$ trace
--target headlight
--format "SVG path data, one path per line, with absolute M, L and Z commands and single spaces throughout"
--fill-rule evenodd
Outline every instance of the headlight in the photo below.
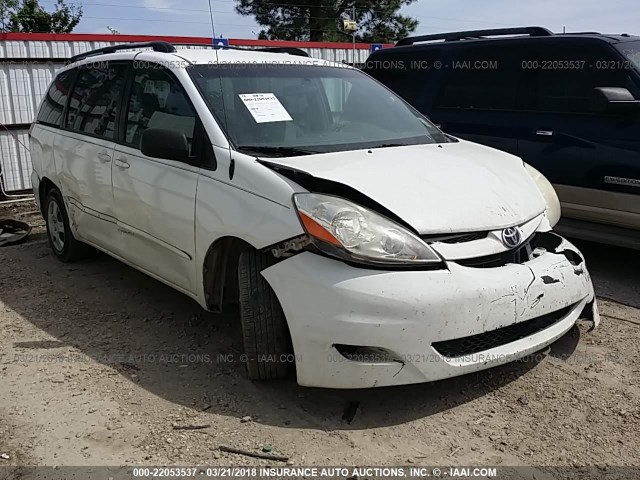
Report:
M 556 192 L 551 183 L 538 170 L 523 162 L 526 170 L 536 183 L 547 204 L 546 214 L 549 223 L 551 227 L 555 226 L 561 218 L 561 206 Z
M 303 227 L 317 248 L 328 254 L 344 259 L 384 265 L 421 265 L 439 263 L 443 260 L 419 238 L 402 226 L 372 211 L 341 198 L 322 194 L 305 193 L 294 195 L 294 203 Z

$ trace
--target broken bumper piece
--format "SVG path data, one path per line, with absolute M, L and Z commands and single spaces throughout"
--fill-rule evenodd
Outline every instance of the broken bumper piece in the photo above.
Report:
M 554 235 L 559 240 L 527 262 L 492 268 L 476 268 L 449 261 L 446 269 L 425 271 L 388 271 L 363 269 L 307 252 L 289 258 L 261 272 L 278 295 L 287 319 L 295 353 L 298 384 L 306 386 L 337 388 L 362 388 L 416 383 L 437 380 L 477 371 L 512 361 L 540 350 L 562 336 L 572 328 L 583 312 L 596 326 L 599 319 L 591 279 L 578 250 L 565 240 Z M 567 249 L 579 256 L 566 254 Z

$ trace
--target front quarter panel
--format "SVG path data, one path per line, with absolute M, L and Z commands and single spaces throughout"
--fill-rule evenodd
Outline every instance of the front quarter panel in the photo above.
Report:
M 210 246 L 217 240 L 223 237 L 236 237 L 260 249 L 303 234 L 303 230 L 293 206 L 291 198 L 294 192 L 303 190 L 299 186 L 247 157 L 232 152 L 235 166 L 231 175 L 229 169 L 219 167 L 216 171 L 202 171 L 199 179 L 196 202 L 196 265 L 203 266 Z M 204 284 L 201 280 L 199 287 L 198 297 L 201 304 L 206 307 Z M 216 148 L 217 157 L 222 152 Z M 202 270 L 198 273 L 202 279 Z

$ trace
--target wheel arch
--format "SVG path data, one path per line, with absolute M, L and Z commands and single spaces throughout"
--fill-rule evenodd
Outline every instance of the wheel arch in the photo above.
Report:
M 38 186 L 39 203 L 41 212 L 44 216 L 45 201 L 48 194 L 53 188 L 60 190 L 53 181 L 52 181 L 47 177 L 43 177 L 40 179 L 39 188 Z
M 206 253 L 203 264 L 202 277 L 206 306 L 211 312 L 221 313 L 225 299 L 233 298 L 238 289 L 237 274 L 238 260 L 242 251 L 249 249 L 258 250 L 246 241 L 234 236 L 225 236 L 217 239 L 210 245 Z

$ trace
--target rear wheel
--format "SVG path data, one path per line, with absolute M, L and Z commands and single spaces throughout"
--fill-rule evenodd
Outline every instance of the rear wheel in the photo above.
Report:
M 261 275 L 261 271 L 273 264 L 274 260 L 272 256 L 253 250 L 242 252 L 239 258 L 238 271 L 239 299 L 244 348 L 246 357 L 246 367 L 249 378 L 259 380 L 264 380 L 282 378 L 287 376 L 292 362 L 290 354 L 292 350 L 289 333 L 284 313 L 274 292 L 268 283 Z
M 57 189 L 52 188 L 47 195 L 44 206 L 44 215 L 46 223 L 49 242 L 51 249 L 58 258 L 64 262 L 70 262 L 82 259 L 88 257 L 94 250 L 88 245 L 78 241 L 74 238 L 70 228 L 68 216 L 60 193 Z

